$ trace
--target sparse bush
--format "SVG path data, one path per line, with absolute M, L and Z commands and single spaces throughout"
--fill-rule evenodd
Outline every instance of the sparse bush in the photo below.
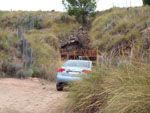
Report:
M 18 63 L 9 63 L 7 67 L 7 72 L 6 73 L 8 77 L 16 77 L 17 71 L 21 70 L 23 67 L 23 65 Z
M 12 63 L 4 60 L 1 65 L 0 70 L 1 73 L 7 75 L 4 77 L 10 77 L 21 78 L 32 77 L 33 73 L 33 70 L 31 68 L 27 68 L 27 69 L 23 67 L 23 65 L 19 63 L 13 62 Z
M 24 73 L 24 69 L 20 69 L 22 70 L 17 71 L 16 76 L 18 78 L 25 78 Z
M 57 63 L 53 64 L 52 62 L 49 66 L 49 67 L 42 68 L 40 69 L 40 73 L 39 77 L 45 79 L 52 81 L 55 81 L 56 79 L 56 75 L 58 67 L 59 64 Z
M 60 19 L 63 23 L 64 22 L 68 23 L 69 22 L 69 18 L 67 16 L 63 15 L 62 15 Z
M 61 21 L 65 23 L 68 23 L 73 21 L 73 20 L 70 16 L 66 15 L 62 15 L 60 18 Z
M 46 22 L 46 19 L 43 23 L 43 27 L 46 28 L 51 28 L 53 24 L 54 24 L 52 20 L 47 20 Z
M 27 77 L 32 77 L 33 71 L 33 70 L 29 68 L 30 69 L 25 69 L 24 72 L 24 76 Z
M 21 78 L 32 77 L 33 73 L 33 70 L 31 69 L 23 69 L 19 70 L 16 74 L 16 76 L 17 78 Z
M 16 53 L 17 58 L 21 58 L 22 56 L 22 55 L 21 51 L 17 50 Z
M 41 75 L 41 68 L 39 67 L 32 67 L 33 72 L 32 77 L 40 77 Z
M 54 23 L 60 24 L 63 23 L 65 24 L 74 23 L 76 22 L 74 18 L 66 14 L 61 15 L 59 18 L 58 17 L 55 21 L 54 19 Z
M 55 35 L 51 34 L 50 34 L 46 36 L 45 35 L 44 42 L 53 47 L 56 49 L 59 47 L 59 44 L 57 36 L 56 38 Z
M 12 36 L 8 35 L 8 33 L 0 29 L 0 41 L 1 39 L 0 44 L 0 51 L 3 51 L 8 52 L 11 46 L 14 47 L 15 46 L 17 42 L 17 38 Z
M 34 22 L 34 28 L 38 29 L 42 29 L 43 25 L 42 23 L 42 19 L 38 19 L 38 17 Z

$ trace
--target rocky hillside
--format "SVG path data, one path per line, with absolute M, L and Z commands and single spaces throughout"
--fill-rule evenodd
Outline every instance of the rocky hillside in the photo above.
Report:
M 89 49 L 90 39 L 89 33 L 90 29 L 90 27 L 86 26 L 80 26 L 80 27 L 76 29 L 72 29 L 69 33 L 67 33 L 65 37 L 67 38 L 65 40 L 61 42 L 61 47 L 60 49 L 67 52 L 68 50 L 68 52 L 71 51 L 75 51 L 80 49 L 87 50 Z
M 149 40 L 150 34 L 149 36 L 150 18 L 150 7 L 146 6 L 148 7 L 126 8 L 128 9 L 120 8 L 114 8 L 103 12 L 99 14 L 93 22 L 92 24 L 92 28 L 90 32 L 90 34 L 91 42 L 94 48 L 98 48 L 101 51 L 110 55 L 115 56 L 123 55 L 124 56 L 128 56 L 132 55 L 133 57 L 140 56 L 147 58 L 149 53 L 149 44 L 150 46 Z

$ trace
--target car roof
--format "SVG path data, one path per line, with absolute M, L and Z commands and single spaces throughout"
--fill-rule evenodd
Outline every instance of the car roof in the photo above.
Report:
M 67 60 L 70 61 L 81 62 L 90 62 L 92 61 L 84 60 Z

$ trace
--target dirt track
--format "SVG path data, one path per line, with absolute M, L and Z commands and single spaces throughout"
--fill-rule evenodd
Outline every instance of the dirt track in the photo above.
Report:
M 43 81 L 36 79 L 27 79 L 23 80 L 15 79 L 0 79 L 0 113 L 55 113 L 62 107 L 63 103 L 64 102 L 67 95 L 67 92 L 57 92 L 55 87 L 55 83 L 47 83 Z

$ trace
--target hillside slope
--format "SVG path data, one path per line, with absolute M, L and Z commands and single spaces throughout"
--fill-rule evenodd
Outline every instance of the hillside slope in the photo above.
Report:
M 139 53 L 147 51 L 149 48 L 149 36 L 146 32 L 150 26 L 150 7 L 138 7 L 136 8 L 127 8 L 129 9 L 121 8 L 115 8 L 105 11 L 98 15 L 92 24 L 92 28 L 90 33 L 91 35 L 91 42 L 94 48 L 98 48 L 101 51 L 113 56 L 117 56 L 121 55 L 130 56 L 132 49 L 134 52 L 134 54 L 143 56 Z M 146 30 L 143 32 L 141 31 Z
M 65 35 L 73 29 L 75 29 L 79 26 L 77 22 L 75 21 L 73 17 L 71 17 L 64 13 L 59 12 L 41 11 L 30 12 L 24 11 L 0 11 L 0 28 L 4 30 L 8 36 L 9 35 L 18 39 L 18 29 L 16 29 L 20 26 L 23 27 L 23 36 L 27 39 L 31 46 L 33 50 L 34 58 L 33 66 L 32 68 L 34 77 L 35 76 L 40 77 L 52 80 L 55 80 L 55 77 L 56 71 L 60 63 L 58 59 L 59 57 L 59 52 L 60 43 L 66 38 Z M 8 61 L 8 59 L 2 54 L 5 54 L 1 52 L 1 60 L 0 62 L 5 59 Z M 4 37 L 6 44 L 8 40 Z M 10 53 L 6 53 L 8 57 L 9 55 L 10 57 Z M 20 42 L 16 42 L 17 45 Z M 9 48 L 12 48 L 11 44 Z
M 6 34 L 11 36 L 17 38 L 17 29 L 19 26 L 23 26 L 23 33 L 24 37 L 28 39 L 34 51 L 35 60 L 34 61 L 33 71 L 35 72 L 34 75 L 40 76 L 44 76 L 44 78 L 48 78 L 54 80 L 56 71 L 60 63 L 59 60 L 59 50 L 61 43 L 67 42 L 68 38 L 72 36 L 72 31 L 78 31 L 80 25 L 75 21 L 74 17 L 68 16 L 67 14 L 59 12 L 38 11 L 34 12 L 20 11 L 0 11 L 0 28 L 7 33 Z M 86 33 L 90 35 L 90 44 L 84 44 L 87 45 L 92 45 L 94 49 L 99 50 L 109 56 L 129 56 L 133 58 L 140 56 L 144 59 L 149 60 L 150 37 L 149 33 L 150 29 L 149 30 L 150 24 L 150 16 L 149 7 L 139 7 L 137 8 L 130 8 L 126 9 L 122 8 L 114 8 L 100 13 L 92 23 L 90 33 Z M 85 42 L 81 36 L 79 41 Z M 5 54 L 1 51 L 1 57 Z M 8 52 L 6 56 L 10 56 Z M 6 59 L 4 57 L 0 59 Z M 89 43 L 89 40 L 86 41 Z M 66 35 L 70 34 L 70 36 Z M 79 33 L 73 33 L 78 34 Z M 54 77 L 49 77 L 52 76 Z

